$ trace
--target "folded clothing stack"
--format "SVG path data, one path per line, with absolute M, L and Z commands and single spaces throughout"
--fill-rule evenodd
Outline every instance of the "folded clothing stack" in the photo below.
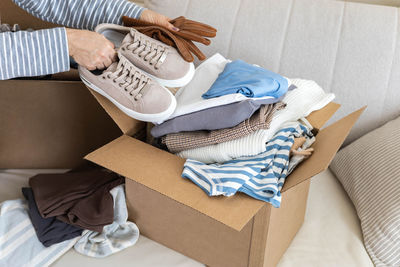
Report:
M 207 164 L 197 161 L 188 159 L 185 164 L 182 176 L 191 180 L 198 185 L 207 193 L 211 196 L 223 195 L 226 196 L 231 196 L 238 192 L 242 192 L 254 198 L 270 203 L 276 207 L 280 207 L 281 197 L 281 192 L 285 179 L 292 169 L 289 166 L 290 163 L 289 158 L 291 150 L 296 138 L 306 137 L 309 141 L 309 146 L 314 140 L 310 129 L 299 123 L 295 122 L 283 128 L 267 143 L 265 151 L 257 155 L 246 157 L 241 157 L 237 159 L 228 161 L 222 164 Z
M 308 147 L 313 143 L 312 127 L 305 118 L 312 112 L 322 108 L 334 99 L 334 94 L 327 94 L 313 81 L 297 79 L 288 79 L 258 66 L 248 64 L 240 60 L 231 61 L 216 53 L 198 67 L 191 82 L 176 93 L 177 108 L 168 120 L 153 127 L 151 133 L 156 139 L 155 145 L 188 159 L 184 167 L 183 177 L 190 179 L 210 195 L 223 195 L 228 196 L 241 192 L 279 207 L 280 203 L 280 192 L 285 178 L 309 153 Z M 303 140 L 301 146 L 291 149 L 298 139 Z M 297 156 L 296 150 L 308 152 Z
M 26 200 L 10 200 L 0 204 L 0 239 L 9 240 L 0 247 L 0 262 L 0 266 L 18 266 L 23 263 L 32 266 L 47 266 L 73 246 L 77 252 L 88 256 L 100 258 L 107 256 L 135 244 L 139 236 L 139 230 L 135 224 L 127 221 L 128 217 L 124 189 L 124 178 L 116 174 L 93 165 L 85 165 L 66 173 L 56 174 L 40 174 L 30 178 L 29 183 L 30 187 L 22 188 L 22 192 Z M 12 216 L 17 216 L 19 220 L 11 220 Z M 22 259 L 17 255 L 23 255 Z
M 234 127 L 210 131 L 202 131 L 184 132 L 169 134 L 164 137 L 162 137 L 161 142 L 167 146 L 169 151 L 175 153 L 183 151 L 188 149 L 221 143 L 237 139 L 241 137 L 246 136 L 259 129 L 269 129 L 273 114 L 277 111 L 285 108 L 285 104 L 279 101 L 279 103 L 267 105 L 263 105 L 249 118 Z

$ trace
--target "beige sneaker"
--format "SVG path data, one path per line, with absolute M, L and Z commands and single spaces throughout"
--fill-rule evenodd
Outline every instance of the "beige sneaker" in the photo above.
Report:
M 167 119 L 172 114 L 176 107 L 176 102 L 175 98 L 169 90 L 158 84 L 136 67 L 120 54 L 118 54 L 119 58 L 119 63 L 115 62 L 104 71 L 92 72 L 83 67 L 79 66 L 79 73 L 82 80 L 88 87 L 99 93 L 108 99 L 122 111 L 129 116 L 138 120 L 159 123 Z
M 113 42 L 118 51 L 132 63 L 151 77 L 161 85 L 169 87 L 182 87 L 189 83 L 193 77 L 194 73 L 194 65 L 184 60 L 175 48 L 169 46 L 159 41 L 145 35 L 132 28 L 113 24 L 101 24 L 96 27 L 95 31 L 103 35 L 108 39 Z

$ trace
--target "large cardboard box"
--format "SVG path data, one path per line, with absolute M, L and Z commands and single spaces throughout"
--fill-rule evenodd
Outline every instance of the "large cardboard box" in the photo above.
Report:
M 209 197 L 198 187 L 189 180 L 180 177 L 185 160 L 174 155 L 137 140 L 131 136 L 137 126 L 137 122 L 123 114 L 101 95 L 92 92 L 100 103 L 120 127 L 124 134 L 110 143 L 87 155 L 87 159 L 126 177 L 126 189 L 129 218 L 138 225 L 142 234 L 164 245 L 207 265 L 216 267 L 275 266 L 287 248 L 302 224 L 304 217 L 310 181 L 310 178 L 326 169 L 360 115 L 364 109 L 359 110 L 320 131 L 313 146 L 316 152 L 299 166 L 295 170 L 287 179 L 282 190 L 282 204 L 280 208 L 274 208 L 270 205 L 241 194 L 230 197 Z M 333 102 L 322 109 L 313 113 L 307 118 L 315 128 L 320 129 L 336 111 L 341 106 Z
M 191 182 L 181 178 L 184 159 L 153 147 L 132 137 L 142 130 L 144 125 L 126 116 L 102 96 L 92 92 L 123 133 L 120 137 L 86 156 L 86 158 L 126 177 L 127 202 L 130 220 L 136 222 L 142 234 L 162 244 L 210 266 L 221 267 L 244 267 L 275 266 L 299 229 L 303 222 L 311 177 L 326 169 L 363 110 L 358 110 L 319 132 L 313 146 L 315 150 L 313 155 L 299 166 L 287 179 L 282 191 L 282 203 L 280 208 L 274 208 L 270 205 L 241 194 L 229 198 L 223 197 L 209 197 L 199 188 Z M 0 81 L 0 167 L 70 167 L 79 159 L 81 155 L 101 144 L 115 138 L 119 134 L 111 120 L 99 107 L 80 81 L 20 81 Z M 3 23 L 18 23 L 23 27 L 42 28 L 55 26 L 34 18 L 15 6 L 10 0 L 0 0 L 0 9 Z M 307 118 L 315 128 L 320 129 L 340 106 L 332 102 L 322 110 L 313 113 Z
M 76 70 L 66 73 L 53 75 L 52 80 L 14 80 L 0 81 L 0 168 L 71 168 L 78 164 L 86 154 L 116 138 L 121 134 L 120 130 L 92 96 L 80 80 Z M 30 15 L 18 7 L 9 0 L 0 0 L 0 13 L 2 23 L 19 24 L 23 29 L 28 28 L 38 29 L 56 26 L 40 20 Z

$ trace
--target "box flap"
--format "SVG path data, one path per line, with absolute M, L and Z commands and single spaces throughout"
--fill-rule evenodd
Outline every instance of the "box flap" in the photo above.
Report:
M 243 194 L 238 194 L 231 197 L 210 197 L 190 181 L 182 178 L 181 175 L 185 159 L 176 156 L 172 154 L 158 149 L 152 146 L 128 136 L 125 135 L 117 139 L 86 156 L 86 159 L 96 163 L 161 193 L 214 219 L 238 231 L 240 231 L 252 218 L 265 203 L 251 198 Z
M 286 191 L 300 183 L 327 169 L 330 163 L 346 138 L 355 123 L 366 107 L 364 107 L 345 117 L 319 132 L 313 145 L 314 151 L 312 156 L 301 164 L 290 174 L 283 187 L 282 192 Z
M 332 102 L 330 102 L 330 103 L 323 108 L 323 109 L 312 112 L 308 117 L 307 115 L 307 120 L 310 122 L 313 127 L 317 129 L 321 129 L 325 124 L 333 115 L 340 107 L 342 105 Z
M 254 199 L 242 194 L 238 194 L 229 198 L 223 197 L 209 197 L 198 187 L 188 180 L 181 178 L 181 174 L 185 160 L 170 153 L 158 149 L 128 136 L 138 130 L 137 121 L 132 119 L 121 112 L 105 98 L 94 91 L 90 90 L 100 103 L 119 126 L 126 135 L 119 138 L 86 156 L 87 159 L 144 185 L 202 213 L 234 229 L 240 231 L 265 203 Z M 319 129 L 327 122 L 341 105 L 334 103 L 329 103 L 326 107 L 310 114 L 307 118 L 314 127 Z
M 133 135 L 145 127 L 145 123 L 134 119 L 128 116 L 117 108 L 116 106 L 103 96 L 89 88 L 88 88 L 90 92 L 94 95 L 97 100 L 118 126 L 124 134 L 132 136 Z

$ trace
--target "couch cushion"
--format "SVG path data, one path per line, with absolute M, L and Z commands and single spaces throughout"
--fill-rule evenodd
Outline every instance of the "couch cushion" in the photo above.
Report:
M 348 139 L 347 143 L 392 119 L 400 114 L 400 61 L 400 33 L 399 8 L 328 0 L 190 0 L 146 0 L 146 4 L 149 8 L 174 18 L 181 15 L 210 24 L 218 29 L 217 35 L 209 47 L 199 46 L 209 56 L 217 52 L 228 58 L 235 59 L 239 58 L 251 63 L 255 63 L 273 71 L 294 78 L 303 78 L 317 81 L 326 91 L 335 93 L 337 102 L 344 105 L 332 120 L 337 119 L 364 105 L 368 105 L 368 109 L 354 128 Z
M 376 266 L 400 266 L 400 158 L 398 154 L 400 150 L 400 117 L 392 121 L 360 138 L 340 151 L 339 151 L 331 165 L 331 168 L 341 182 L 354 204 L 361 222 L 365 245 L 368 252 Z
M 352 266 L 373 267 L 373 264 L 366 251 L 363 244 L 362 235 L 359 220 L 353 205 L 339 182 L 329 169 L 313 177 L 311 181 L 310 189 L 304 223 L 295 237 L 292 243 L 283 256 L 277 267 L 288 267 L 303 266 L 312 267 L 327 266 Z
M 381 5 L 395 6 L 398 7 L 400 6 L 400 0 L 343 0 L 341 1 L 354 2 L 366 3 L 370 4 Z

